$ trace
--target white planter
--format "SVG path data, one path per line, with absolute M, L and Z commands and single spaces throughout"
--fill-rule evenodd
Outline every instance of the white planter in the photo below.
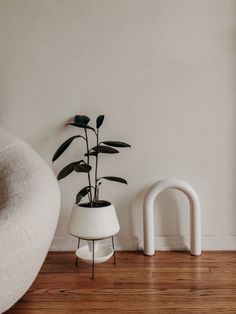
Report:
M 113 236 L 119 232 L 120 228 L 115 209 L 113 204 L 103 207 L 85 207 L 75 204 L 73 207 L 70 218 L 68 226 L 68 232 L 72 235 L 80 238 L 87 239 L 99 239 Z

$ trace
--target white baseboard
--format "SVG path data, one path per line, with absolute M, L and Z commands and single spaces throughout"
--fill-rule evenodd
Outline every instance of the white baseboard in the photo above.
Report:
M 213 235 L 202 236 L 202 250 L 236 250 L 236 235 L 229 235 L 223 236 Z M 156 236 L 155 239 L 156 246 L 156 250 L 188 250 L 190 241 L 189 240 L 189 236 Z M 116 250 L 143 250 L 143 236 L 129 236 L 119 235 L 115 237 L 115 242 Z M 50 251 L 72 251 L 76 249 L 77 243 L 77 239 L 70 236 L 64 237 L 56 236 L 53 240 Z M 107 244 L 110 243 L 109 240 L 105 240 Z

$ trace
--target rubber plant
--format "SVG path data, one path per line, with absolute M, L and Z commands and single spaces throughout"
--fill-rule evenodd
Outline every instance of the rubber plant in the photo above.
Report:
M 99 199 L 99 189 L 103 180 L 113 181 L 118 183 L 127 184 L 125 179 L 115 176 L 105 176 L 99 177 L 98 174 L 99 157 L 103 154 L 115 154 L 119 153 L 118 148 L 123 148 L 132 147 L 128 144 L 120 141 L 100 141 L 99 132 L 104 120 L 104 115 L 99 115 L 96 120 L 96 127 L 89 126 L 90 118 L 85 115 L 75 115 L 73 123 L 67 123 L 66 126 L 72 126 L 77 128 L 83 130 L 83 135 L 79 134 L 71 137 L 61 144 L 53 156 L 52 162 L 56 161 L 67 149 L 75 139 L 80 139 L 84 141 L 86 150 L 84 154 L 85 160 L 83 159 L 71 163 L 64 167 L 58 174 L 57 179 L 60 180 L 66 177 L 73 172 L 82 173 L 87 173 L 88 185 L 84 187 L 77 193 L 76 200 L 76 204 L 80 204 L 83 198 L 88 197 L 88 201 L 82 205 L 89 207 L 100 207 L 108 205 L 110 203 Z M 91 134 L 95 135 L 96 142 L 96 146 L 90 148 L 89 141 Z

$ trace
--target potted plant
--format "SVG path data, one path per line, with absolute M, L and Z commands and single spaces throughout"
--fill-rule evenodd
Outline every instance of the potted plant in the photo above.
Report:
M 111 202 L 100 199 L 99 194 L 100 186 L 104 180 L 127 184 L 126 180 L 122 178 L 114 176 L 99 176 L 98 173 L 99 159 L 102 154 L 115 154 L 119 153 L 118 148 L 132 147 L 130 145 L 124 142 L 116 141 L 101 141 L 99 135 L 100 128 L 104 121 L 104 115 L 97 116 L 95 128 L 89 125 L 90 119 L 88 116 L 82 115 L 76 115 L 72 123 L 67 123 L 66 126 L 73 126 L 83 131 L 83 135 L 79 134 L 71 137 L 67 140 L 58 148 L 53 157 L 52 162 L 56 161 L 66 150 L 74 140 L 79 139 L 85 143 L 85 151 L 83 155 L 83 159 L 73 162 L 64 167 L 58 174 L 57 179 L 60 180 L 66 177 L 73 172 L 82 173 L 87 173 L 88 184 L 77 193 L 75 203 L 69 220 L 68 231 L 74 236 L 85 239 L 99 239 L 113 236 L 118 233 L 120 228 L 114 206 Z M 89 135 L 95 135 L 96 145 L 90 148 L 89 139 L 90 139 Z

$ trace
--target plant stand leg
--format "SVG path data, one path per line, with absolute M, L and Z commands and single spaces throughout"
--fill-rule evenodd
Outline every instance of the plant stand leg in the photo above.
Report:
M 94 241 L 96 240 L 92 240 L 93 242 L 92 255 L 92 279 L 94 279 Z
M 75 266 L 78 267 L 78 257 L 76 256 Z M 77 249 L 79 249 L 80 245 L 80 238 L 78 238 L 78 245 Z
M 114 265 L 116 265 L 116 260 L 115 249 L 114 242 L 114 238 L 112 235 L 112 241 L 113 255 Z

